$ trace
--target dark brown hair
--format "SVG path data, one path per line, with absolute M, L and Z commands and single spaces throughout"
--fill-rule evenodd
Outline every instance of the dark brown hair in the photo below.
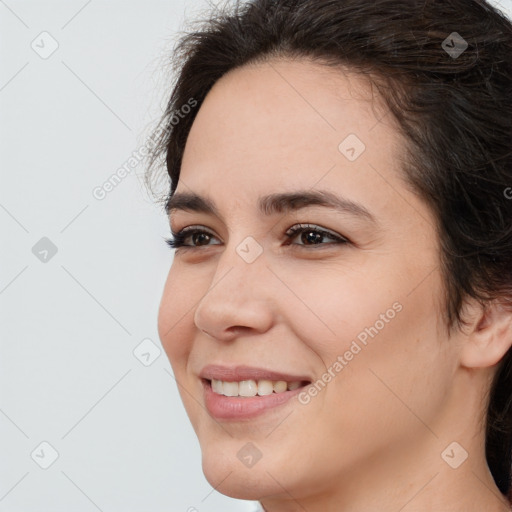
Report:
M 154 165 L 164 158 L 170 181 L 169 199 L 176 190 L 185 143 L 198 109 L 214 83 L 231 69 L 272 58 L 311 58 L 328 66 L 346 66 L 366 76 L 378 89 L 397 121 L 407 141 L 404 174 L 412 189 L 429 204 L 436 217 L 441 249 L 441 262 L 446 291 L 446 323 L 449 328 L 464 326 L 462 311 L 465 298 L 474 298 L 484 305 L 489 301 L 499 300 L 509 308 L 512 304 L 512 113 L 512 24 L 505 16 L 482 0 L 255 0 L 234 4 L 233 8 L 216 11 L 198 30 L 186 33 L 175 47 L 172 60 L 177 76 L 160 128 L 161 136 L 152 156 L 148 179 L 151 184 Z M 486 455 L 490 469 L 499 489 L 511 499 L 512 433 L 512 354 L 510 350 L 498 365 L 490 392 L 486 421 Z M 198 107 L 184 115 L 182 108 L 193 100 Z

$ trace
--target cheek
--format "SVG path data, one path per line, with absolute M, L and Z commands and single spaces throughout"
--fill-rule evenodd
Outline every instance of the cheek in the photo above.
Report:
M 287 306 L 290 322 L 294 327 L 296 336 L 324 363 L 318 376 L 327 384 L 328 392 L 321 391 L 318 403 L 342 404 L 344 411 L 351 403 L 358 407 L 365 403 L 372 407 L 385 402 L 392 410 L 402 407 L 392 392 L 397 393 L 411 404 L 423 409 L 429 403 L 442 398 L 442 391 L 451 372 L 449 341 L 444 339 L 439 328 L 439 306 L 437 298 L 441 293 L 441 282 L 437 273 L 432 273 L 414 292 L 412 284 L 421 280 L 412 270 L 404 276 L 405 265 L 390 262 L 385 273 L 382 268 L 368 269 L 363 273 L 354 271 L 342 264 L 315 270 L 314 279 L 298 279 L 299 274 L 291 269 L 283 278 L 301 301 L 294 300 Z
M 193 291 L 190 286 L 190 281 L 185 279 L 181 272 L 177 272 L 173 262 L 167 278 L 160 303 L 158 315 L 158 331 L 160 339 L 174 371 L 178 372 L 186 362 L 191 348 L 193 321 L 194 305 L 197 300 Z
M 345 324 L 346 330 L 342 331 L 336 348 L 330 355 L 331 366 L 337 355 L 343 356 L 343 368 L 335 376 L 324 397 L 334 411 L 339 411 L 338 419 L 343 427 L 349 425 L 356 441 L 361 431 L 375 430 L 388 443 L 399 442 L 400 436 L 430 434 L 418 417 L 432 426 L 443 402 L 453 368 L 454 355 L 450 351 L 450 341 L 440 335 L 438 313 L 435 298 L 439 283 L 435 277 L 411 295 L 409 287 L 397 283 L 392 294 L 386 293 L 379 287 L 366 297 L 359 295 L 361 305 L 345 302 L 346 310 L 340 317 L 346 320 L 338 323 L 340 330 Z M 353 419 L 365 417 L 366 427 L 362 427 Z M 388 435 L 383 435 L 378 426 L 386 424 Z
M 378 332 L 385 331 L 390 323 L 396 322 L 402 308 L 399 302 L 401 292 L 396 282 L 384 282 L 381 276 L 377 286 L 371 272 L 356 272 L 350 262 L 342 263 L 337 262 L 312 269 L 308 276 L 308 269 L 291 266 L 280 270 L 280 276 L 293 292 L 293 297 L 288 290 L 283 291 L 280 303 L 282 307 L 286 307 L 289 324 L 295 331 L 296 337 L 309 346 L 321 358 L 325 365 L 332 364 L 338 356 L 349 349 L 352 341 L 358 339 L 363 343 L 371 338 L 368 329 L 374 334 L 376 325 Z
M 185 276 L 183 272 L 178 272 L 174 263 L 166 281 L 161 300 L 158 316 L 158 331 L 161 342 L 172 368 L 178 391 L 184 406 L 194 428 L 197 428 L 198 420 L 202 412 L 197 404 L 201 396 L 201 390 L 196 380 L 191 378 L 187 371 L 193 341 L 196 335 L 193 319 L 196 304 L 200 297 L 191 285 L 194 281 L 190 276 Z

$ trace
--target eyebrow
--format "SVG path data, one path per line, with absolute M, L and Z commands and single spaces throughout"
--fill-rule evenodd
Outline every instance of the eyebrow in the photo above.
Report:
M 294 211 L 313 206 L 321 206 L 331 208 L 343 213 L 352 215 L 376 223 L 375 217 L 369 210 L 359 203 L 338 196 L 328 191 L 322 190 L 298 190 L 290 192 L 270 194 L 259 198 L 258 203 L 258 209 L 264 215 L 269 216 L 286 212 Z M 180 210 L 185 211 L 209 214 L 217 217 L 222 220 L 222 216 L 212 200 L 194 193 L 183 193 L 176 193 L 168 199 L 165 209 L 168 215 Z

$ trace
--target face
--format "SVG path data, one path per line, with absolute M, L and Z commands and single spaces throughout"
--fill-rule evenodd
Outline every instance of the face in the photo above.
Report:
M 351 72 L 330 69 L 308 61 L 276 60 L 232 71 L 217 82 L 202 104 L 188 138 L 176 194 L 196 194 L 206 201 L 176 201 L 170 217 L 173 233 L 187 230 L 172 263 L 159 310 L 159 333 L 180 389 L 181 396 L 201 446 L 205 476 L 220 492 L 243 499 L 258 499 L 264 496 L 327 494 L 340 483 L 387 473 L 432 439 L 431 428 L 440 421 L 456 359 L 439 321 L 442 286 L 439 268 L 439 250 L 432 212 L 409 188 L 400 173 L 404 142 L 378 97 L 372 101 L 369 83 Z

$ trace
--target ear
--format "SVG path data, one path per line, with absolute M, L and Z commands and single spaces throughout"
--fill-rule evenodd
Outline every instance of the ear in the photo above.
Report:
M 466 367 L 471 368 L 479 368 L 490 367 L 498 363 L 505 355 L 512 345 L 512 311 L 509 305 L 508 309 L 503 303 L 496 301 L 488 303 L 485 307 L 474 303 L 468 309 L 471 319 L 467 336 L 466 341 L 461 351 L 461 364 Z

